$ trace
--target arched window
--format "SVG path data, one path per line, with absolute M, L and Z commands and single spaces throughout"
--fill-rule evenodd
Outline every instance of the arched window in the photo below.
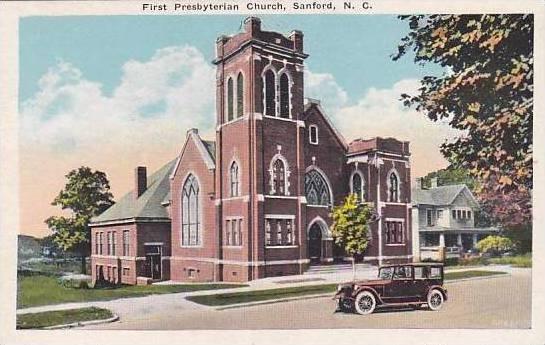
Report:
M 352 177 L 351 186 L 351 192 L 356 195 L 359 201 L 363 201 L 364 199 L 363 190 L 363 180 L 360 174 L 361 173 L 355 172 Z
M 243 77 L 242 73 L 239 73 L 237 79 L 237 117 L 242 117 L 244 112 L 244 84 Z
M 232 162 L 230 169 L 230 196 L 233 197 L 239 196 L 239 187 L 240 183 L 239 178 L 239 170 L 238 166 L 236 162 Z
M 227 121 L 229 121 L 233 120 L 234 115 L 234 111 L 233 106 L 234 106 L 233 99 L 233 82 L 232 78 L 229 78 L 227 84 Z
M 289 79 L 287 73 L 283 73 L 280 77 L 280 117 L 285 118 L 289 118 L 290 116 L 290 102 L 289 98 L 290 96 L 289 83 Z
M 305 193 L 308 205 L 318 205 L 327 206 L 331 205 L 330 194 L 330 190 L 326 181 L 324 177 L 317 170 L 313 169 L 305 174 Z
M 273 163 L 272 172 L 272 185 L 271 194 L 280 195 L 286 195 L 286 174 L 284 162 L 280 159 L 275 159 L 277 160 Z
M 276 116 L 276 84 L 275 75 L 272 70 L 267 70 L 264 75 L 265 91 L 265 115 Z
M 399 200 L 399 180 L 397 174 L 393 171 L 389 173 L 388 182 L 388 201 L 393 202 L 398 202 Z
M 183 186 L 182 195 L 182 227 L 181 246 L 189 246 L 200 245 L 201 240 L 200 227 L 199 189 L 199 185 L 197 180 L 194 175 L 190 174 L 187 178 Z

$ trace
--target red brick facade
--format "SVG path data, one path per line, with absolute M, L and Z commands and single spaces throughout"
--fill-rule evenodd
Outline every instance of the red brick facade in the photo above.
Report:
M 408 143 L 391 138 L 353 141 L 349 145 L 332 125 L 317 100 L 304 103 L 303 62 L 307 55 L 303 53 L 303 34 L 295 30 L 288 38 L 278 33 L 262 31 L 259 18 L 247 18 L 243 32 L 231 37 L 221 36 L 216 43 L 216 88 L 217 120 L 215 144 L 203 141 L 196 130 L 190 130 L 181 153 L 169 176 L 169 199 L 162 201 L 170 216 L 170 223 L 135 223 L 124 225 L 97 225 L 93 227 L 93 247 L 98 232 L 130 230 L 131 255 L 127 258 L 95 253 L 93 257 L 93 278 L 97 279 L 97 266 L 124 267 L 130 269 L 112 281 L 135 284 L 138 276 L 149 276 L 145 243 L 161 243 L 161 276 L 154 279 L 171 279 L 177 281 L 246 281 L 270 276 L 300 274 L 311 264 L 327 263 L 344 256 L 334 244 L 329 230 L 331 205 L 339 205 L 350 192 L 361 190 L 365 201 L 373 203 L 381 219 L 372 225 L 372 241 L 363 259 L 373 262 L 412 261 L 410 206 L 410 168 Z M 361 189 L 352 185 L 356 173 L 360 177 Z

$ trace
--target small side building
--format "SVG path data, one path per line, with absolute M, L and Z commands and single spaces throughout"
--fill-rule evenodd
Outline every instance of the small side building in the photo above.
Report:
M 498 228 L 488 227 L 475 227 L 475 214 L 479 207 L 478 202 L 467 186 L 463 184 L 439 186 L 437 178 L 432 179 L 430 188 L 423 188 L 422 178 L 418 178 L 412 192 L 413 252 L 415 261 L 439 258 L 439 248 L 443 247 L 446 253 L 446 257 L 458 257 L 474 249 L 478 241 L 487 236 L 498 232 Z

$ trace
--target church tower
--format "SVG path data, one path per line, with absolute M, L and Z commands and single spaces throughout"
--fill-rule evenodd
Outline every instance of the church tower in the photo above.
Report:
M 270 276 L 302 273 L 306 260 L 306 233 L 304 229 L 304 187 L 302 179 L 304 172 L 303 144 L 304 124 L 301 120 L 304 109 L 303 62 L 307 56 L 303 51 L 303 34 L 299 31 L 293 31 L 287 37 L 279 33 L 262 30 L 260 18 L 250 17 L 244 21 L 244 31 L 231 37 L 221 36 L 216 41 L 216 107 L 217 111 L 216 142 L 216 198 L 217 225 L 220 235 L 215 257 L 219 258 L 216 273 L 218 280 L 232 281 L 249 280 Z

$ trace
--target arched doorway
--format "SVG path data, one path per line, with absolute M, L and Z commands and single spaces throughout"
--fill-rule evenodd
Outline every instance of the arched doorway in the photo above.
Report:
M 308 237 L 308 250 L 309 254 L 310 264 L 319 264 L 321 260 L 322 254 L 322 230 L 320 225 L 316 221 L 309 230 Z

